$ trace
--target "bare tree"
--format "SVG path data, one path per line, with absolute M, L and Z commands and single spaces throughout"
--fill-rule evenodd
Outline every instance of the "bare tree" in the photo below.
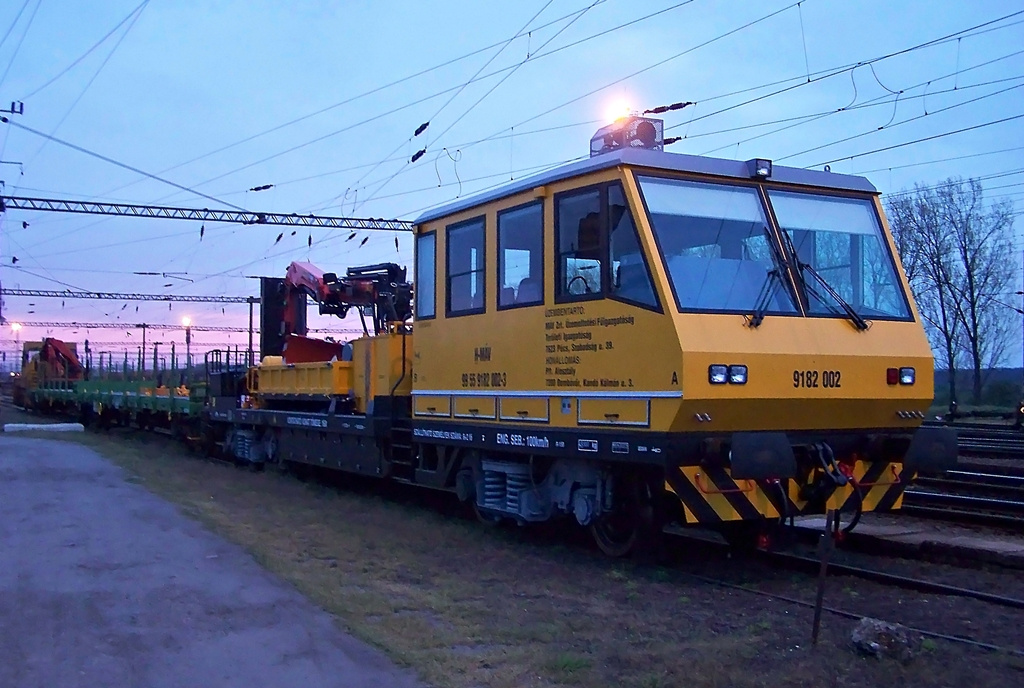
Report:
M 1012 208 L 1005 202 L 985 207 L 981 185 L 977 181 L 954 178 L 932 188 L 916 186 L 914 192 L 900 195 L 886 204 L 895 242 L 934 349 L 941 353 L 940 361 L 949 369 L 950 400 L 956 401 L 956 371 L 960 362 L 968 361 L 972 372 L 972 400 L 980 402 L 985 370 L 995 365 L 1002 359 L 1008 345 L 1011 328 L 1004 305 L 999 301 L 1013 280 L 1010 237 L 1013 221 Z
M 980 402 L 983 384 L 983 370 L 990 368 L 1000 361 L 1008 345 L 1009 329 L 1004 305 L 1000 301 L 1013 280 L 1011 229 L 1013 224 L 1012 206 L 1007 200 L 985 208 L 982 188 L 978 180 L 949 179 L 937 192 L 942 221 L 951 229 L 958 260 L 959 278 L 952 281 L 957 316 L 962 325 L 962 333 L 972 366 L 972 396 L 975 404 Z

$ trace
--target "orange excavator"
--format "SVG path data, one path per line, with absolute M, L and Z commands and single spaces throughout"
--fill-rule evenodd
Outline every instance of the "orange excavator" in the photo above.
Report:
M 30 402 L 29 392 L 45 382 L 75 382 L 84 379 L 84 369 L 77 356 L 76 346 L 55 338 L 45 338 L 41 341 L 24 343 L 22 354 L 22 366 L 21 375 L 16 379 L 12 393 L 14 404 L 24 407 Z

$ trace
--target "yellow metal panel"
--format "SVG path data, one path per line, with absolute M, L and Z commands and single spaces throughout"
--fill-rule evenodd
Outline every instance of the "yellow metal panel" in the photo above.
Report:
M 414 415 L 421 416 L 430 416 L 451 417 L 451 397 L 447 395 L 418 395 L 414 397 Z
M 412 335 L 389 332 L 371 339 L 373 351 L 373 364 L 374 372 L 372 390 L 373 396 L 410 395 L 412 385 Z
M 542 422 L 547 423 L 550 418 L 548 397 L 516 397 L 504 396 L 499 398 L 499 418 L 503 420 Z
M 582 425 L 622 425 L 642 427 L 647 427 L 650 422 L 650 399 L 610 398 L 599 398 L 579 398 L 578 403 L 578 423 Z
M 259 392 L 265 394 L 324 395 L 350 395 L 352 391 L 352 366 L 350 362 L 333 361 L 321 363 L 302 363 L 286 365 L 282 364 L 277 365 L 264 363 L 259 368 Z
M 485 396 L 456 396 L 454 402 L 454 413 L 455 417 L 463 418 L 484 419 L 494 419 L 496 416 L 496 409 L 497 405 L 495 397 Z

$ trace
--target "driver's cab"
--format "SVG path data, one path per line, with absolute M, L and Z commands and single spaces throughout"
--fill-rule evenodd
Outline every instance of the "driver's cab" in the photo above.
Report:
M 512 422 L 551 427 L 628 426 L 635 430 L 688 431 L 855 423 L 880 427 L 913 425 L 931 400 L 932 355 L 894 254 L 875 188 L 863 178 L 767 165 L 762 161 L 728 161 L 625 147 L 428 212 L 416 221 L 416 329 L 413 378 L 414 416 L 433 422 Z M 915 385 L 889 384 L 887 370 L 915 368 Z M 720 382 L 716 369 L 737 370 Z

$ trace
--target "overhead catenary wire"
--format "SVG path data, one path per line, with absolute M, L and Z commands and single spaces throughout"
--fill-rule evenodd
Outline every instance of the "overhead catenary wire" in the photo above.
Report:
M 241 212 L 249 212 L 245 208 L 226 202 L 197 190 L 177 183 L 160 176 L 140 169 L 91 150 L 37 130 L 12 120 L 8 117 L 0 116 L 0 122 L 44 138 L 79 152 L 135 173 L 195 195 L 227 206 Z
M 843 108 L 831 108 L 810 113 L 734 126 L 691 134 L 680 138 L 690 140 L 779 124 L 795 123 L 802 124 L 817 120 L 829 115 L 887 106 L 895 102 L 895 98 L 885 95 L 858 104 Z M 933 92 L 929 94 L 904 95 L 899 102 L 906 102 L 931 96 L 940 95 L 1024 79 L 1024 74 L 960 86 L 956 89 L 951 88 Z M 732 142 L 706 152 L 705 154 L 729 148 L 787 130 L 793 127 L 784 127 L 779 129 L 759 134 L 750 138 Z M 1019 51 L 1008 57 L 1023 53 L 1024 51 Z
M 2 86 L 15 62 L 20 51 L 22 45 L 29 32 L 41 4 L 43 0 L 37 0 L 36 4 L 28 18 L 25 28 L 13 51 L 10 59 L 2 75 L 0 75 L 0 86 Z M 23 5 L 11 27 L 12 31 L 24 10 Z M 5 34 L 5 41 L 7 36 Z
M 0 47 L 2 47 L 14 29 L 28 5 L 31 0 L 25 0 L 22 4 L 4 35 L 0 40 Z
M 130 20 L 125 30 L 117 40 L 111 50 L 103 60 L 81 91 L 50 131 L 48 135 L 53 136 L 60 128 L 92 86 L 132 29 L 150 0 L 145 0 L 124 20 L 118 26 L 124 25 L 125 21 Z M 32 164 L 51 139 L 45 139 L 39 147 L 25 162 L 26 167 Z
M 647 72 L 748 28 L 780 14 L 794 7 L 799 3 L 793 3 L 782 8 L 730 30 L 673 55 L 603 85 L 521 121 L 514 123 L 511 127 L 518 127 L 538 119 L 625 81 L 639 75 Z M 474 145 L 488 141 L 495 137 L 500 135 L 510 128 L 506 126 L 490 135 L 464 147 L 463 151 Z
M 837 158 L 805 166 L 808 169 L 875 154 L 924 142 L 935 140 L 962 133 L 976 130 L 1024 118 L 1023 113 L 966 127 L 896 144 Z
M 943 108 L 938 109 L 931 112 L 918 115 L 885 126 L 877 127 L 873 129 L 805 149 L 799 152 L 777 157 L 774 159 L 781 161 L 861 138 L 882 131 L 887 131 L 902 125 L 983 100 L 1022 88 L 1024 84 L 1019 84 L 973 98 L 955 103 Z
M 894 165 L 880 168 L 851 172 L 851 174 L 867 174 L 886 171 L 903 169 L 947 162 L 951 162 L 980 157 L 1019 151 L 1024 150 L 1024 146 L 1016 146 L 1018 147 L 1006 148 L 978 153 L 959 155 L 945 158 Z
M 159 173 L 165 173 L 229 150 L 267 135 L 286 128 L 377 93 L 428 74 L 502 45 L 505 41 L 498 41 L 424 69 L 336 102 L 330 105 L 245 137 L 165 169 Z M 577 15 L 586 10 L 576 10 L 540 25 L 530 31 L 541 30 Z M 520 38 L 526 34 L 520 33 L 514 38 Z
M 521 67 L 531 59 L 528 54 L 525 59 L 520 62 L 473 103 L 458 117 L 454 121 L 450 122 L 446 128 L 421 150 L 424 152 L 434 145 L 446 134 L 469 114 L 485 99 L 489 96 Z M 399 169 L 390 177 L 381 182 L 361 203 L 365 203 L 372 199 L 396 177 L 403 169 Z M 542 51 L 549 44 L 571 26 L 577 20 L 584 15 L 580 14 L 549 38 L 538 48 L 538 52 Z M 596 0 L 586 10 L 591 9 L 600 3 Z
M 148 5 L 151 0 L 143 0 L 134 8 L 101 38 L 63 69 L 41 85 L 19 99 L 23 101 L 27 100 L 41 92 L 57 81 L 73 69 L 104 43 L 119 29 L 126 23 L 138 14 Z
M 499 48 L 473 75 L 469 80 L 460 85 L 450 97 L 429 117 L 416 130 L 413 136 L 419 136 L 429 126 L 430 122 L 437 118 L 492 62 L 518 37 L 524 33 L 543 11 L 549 7 L 553 0 L 548 0 L 522 27 L 518 32 L 501 44 Z M 367 176 L 371 174 L 385 162 L 380 161 L 361 176 L 355 183 L 357 185 Z M 415 153 L 409 161 L 410 164 L 419 159 L 426 150 L 426 146 Z M 406 141 L 403 141 L 385 156 L 385 160 L 406 145 Z
M 955 186 L 959 183 L 967 182 L 973 180 L 982 179 L 977 177 L 968 179 L 956 180 L 952 182 L 945 182 L 938 184 L 926 186 L 920 186 L 913 189 L 903 190 L 883 195 L 886 200 L 909 195 L 913 195 L 919 191 L 929 191 L 938 190 Z M 1024 182 L 1015 182 L 1017 183 L 989 186 L 984 188 L 985 191 L 997 190 L 1024 186 Z M 1024 174 L 1023 170 L 1012 174 Z M 998 175 L 1001 176 L 1011 176 L 1009 175 Z
M 387 198 L 392 198 L 398 195 L 391 195 L 393 196 L 384 197 Z M 410 192 L 417 192 L 417 190 L 415 188 L 414 190 Z M 518 130 L 517 133 L 518 135 Z
M 988 65 L 1000 60 L 1006 59 L 1015 55 L 1019 54 L 1024 51 L 1018 51 L 1014 53 L 994 59 L 961 71 L 966 71 Z M 964 90 L 967 88 L 997 83 L 1008 80 L 1024 78 L 1024 76 L 1019 77 L 1011 77 L 1008 79 L 995 80 L 981 84 L 976 84 L 965 86 L 961 86 L 958 90 Z M 858 109 L 865 107 L 872 107 L 885 104 L 885 102 L 867 102 L 869 103 L 859 104 L 847 109 L 851 110 Z M 835 113 L 835 110 L 830 110 L 828 111 L 811 115 L 802 116 L 799 118 L 788 118 L 780 121 L 790 121 L 790 120 L 807 118 L 822 115 Z M 578 126 L 584 124 L 593 123 L 591 122 L 584 123 L 576 123 L 567 125 L 563 125 L 560 127 L 554 127 L 537 130 L 535 131 L 546 131 L 565 127 Z M 303 181 L 308 179 L 315 178 L 320 175 L 312 175 L 300 179 L 283 182 L 281 184 L 291 183 L 295 181 Z M 479 139 L 475 141 L 459 144 L 456 145 L 460 146 L 467 146 L 481 142 L 486 139 Z M 713 96 L 704 100 L 706 101 L 723 97 L 729 93 L 717 96 Z M 719 132 L 707 132 L 709 133 L 691 136 L 690 138 L 695 138 L 698 136 L 710 135 Z M 914 98 L 918 98 L 923 96 L 908 96 L 903 99 L 908 100 Z M 947 91 L 932 92 L 932 95 L 938 95 Z M 933 81 L 946 77 L 934 77 L 930 80 Z M 526 135 L 534 132 L 529 131 L 527 132 L 521 132 L 521 135 Z M 761 126 L 771 123 L 762 123 L 757 125 L 749 125 L 752 126 Z M 390 198 L 400 194 L 395 194 L 385 197 Z M 963 30 L 965 31 L 972 31 L 975 27 L 968 29 Z M 342 171 L 347 171 L 353 168 L 345 168 L 345 170 L 339 170 Z M 399 157 L 393 158 L 393 160 L 402 159 Z M 933 111 L 933 114 L 941 111 Z M 929 41 L 928 44 L 933 43 L 933 41 Z M 910 88 L 914 88 L 917 86 L 907 87 Z M 502 138 L 500 136 L 493 138 Z M 892 102 L 890 99 L 888 102 Z
M 764 138 L 785 131 L 830 117 L 838 114 L 875 106 L 897 103 L 900 97 L 899 93 L 894 99 L 887 94 L 869 100 L 863 103 L 849 105 L 810 116 L 803 121 L 766 132 L 710 149 L 700 154 L 705 155 Z M 960 72 L 978 69 L 1023 54 L 1024 51 L 1017 51 L 973 66 Z M 918 88 L 922 86 L 951 77 L 953 72 L 942 76 L 933 77 L 927 81 L 906 87 L 901 93 Z M 933 92 L 929 95 L 937 95 L 994 83 L 998 83 L 1005 80 L 995 80 L 990 82 Z M 917 96 L 902 96 L 904 102 L 910 100 L 927 97 L 928 93 Z M 849 68 L 851 76 L 856 66 Z M 1022 77 L 1012 77 L 1006 80 L 1013 80 Z M 705 135 L 711 135 L 718 132 L 711 132 Z M 697 138 L 697 134 L 689 138 Z
M 873 58 L 823 72 L 824 75 L 807 82 L 801 82 L 698 117 L 692 120 L 704 119 L 778 95 L 839 74 L 850 72 L 859 67 L 875 63 L 914 51 L 942 44 L 967 35 L 977 35 L 1003 27 L 987 28 L 1011 18 L 1024 14 L 1024 9 L 933 39 Z M 793 8 L 800 3 L 793 3 L 709 40 L 646 67 L 524 120 L 514 123 L 513 128 L 521 126 L 615 85 L 724 38 Z M 477 142 L 463 146 L 463 151 L 474 145 L 488 141 L 506 131 L 508 126 L 491 135 L 481 138 Z
M 213 182 L 280 157 L 322 142 L 358 127 L 377 122 L 382 118 L 411 108 L 462 88 L 462 82 L 453 86 L 395 107 L 383 112 L 374 114 L 363 119 L 309 140 L 304 141 L 254 161 L 204 180 L 192 186 L 201 187 Z M 664 9 L 618 25 L 566 45 L 555 48 L 545 53 L 536 53 L 531 56 L 531 63 L 586 42 L 660 15 L 688 4 L 694 0 L 684 0 Z M 494 77 L 516 68 L 516 65 L 510 65 L 479 76 L 473 83 Z
M 961 38 L 977 36 L 1006 26 L 989 28 L 985 31 L 979 31 L 1024 13 L 1023 9 L 919 44 L 871 58 L 813 73 L 810 81 L 802 81 L 768 93 L 693 118 L 690 122 L 667 126 L 665 132 L 686 124 L 687 125 L 765 100 L 772 97 L 785 93 L 843 74 L 849 73 L 855 69 L 903 55 L 915 51 L 935 46 Z M 736 95 L 794 81 L 803 77 L 794 77 L 742 90 L 727 95 Z M 698 99 L 698 102 L 706 102 L 711 99 Z

